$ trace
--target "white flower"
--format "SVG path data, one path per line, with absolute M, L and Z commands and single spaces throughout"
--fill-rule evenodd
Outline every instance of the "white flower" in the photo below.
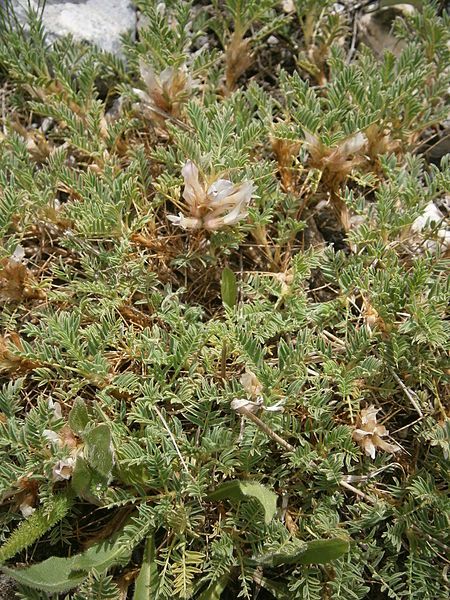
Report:
M 174 224 L 183 228 L 193 230 L 202 228 L 212 231 L 218 230 L 226 226 L 233 225 L 245 218 L 248 214 L 247 209 L 254 191 L 253 184 L 250 180 L 239 184 L 234 184 L 230 181 L 225 179 L 218 179 L 207 188 L 205 184 L 200 182 L 198 168 L 190 159 L 184 166 L 182 170 L 185 185 L 183 195 L 189 216 L 185 216 L 180 212 L 178 216 L 168 215 L 168 219 Z
M 182 227 L 184 229 L 197 229 L 201 228 L 202 223 L 200 219 L 194 218 L 184 217 L 184 215 L 180 212 L 178 216 L 172 215 L 168 215 L 168 218 L 174 225 Z
M 58 433 L 52 430 L 45 429 L 42 434 L 43 437 L 47 440 L 52 443 L 58 443 L 59 445 L 60 438 Z
M 340 144 L 339 150 L 342 155 L 347 156 L 359 153 L 364 147 L 368 141 L 366 136 L 363 133 L 359 132 L 357 133 Z
M 54 412 L 54 416 L 58 419 L 61 419 L 62 417 L 61 405 L 57 402 L 54 402 L 52 398 L 50 396 L 48 399 L 48 408 Z
M 283 0 L 282 3 L 282 8 L 285 13 L 291 13 L 295 11 L 295 5 L 293 0 Z
M 262 407 L 264 411 L 269 412 L 284 412 L 284 404 L 285 400 L 280 400 L 273 405 L 271 406 L 264 406 Z
M 24 248 L 20 245 L 17 245 L 13 253 L 10 258 L 10 262 L 11 261 L 15 263 L 21 263 L 25 256 L 25 252 Z
M 426 239 L 424 245 L 429 251 L 434 253 L 439 249 L 445 251 L 450 248 L 450 229 L 448 223 L 445 222 L 444 215 L 437 206 L 433 202 L 429 202 L 420 216 L 416 218 L 411 227 L 413 233 L 420 234 L 429 228 L 434 228 L 435 232 L 436 240 Z
M 60 460 L 55 464 L 52 471 L 53 481 L 58 481 L 67 480 L 71 478 L 75 462 L 75 458 L 69 457 L 68 458 Z
M 265 406 L 262 396 L 259 396 L 256 401 L 252 401 L 244 399 L 234 399 L 231 403 L 231 408 L 238 413 L 242 413 L 244 409 L 254 414 L 256 414 L 262 410 L 268 412 L 283 412 L 284 410 L 283 403 L 284 405 L 284 400 L 282 400 L 269 407 Z
M 380 411 L 372 405 L 365 409 L 361 410 L 359 417 L 358 416 L 356 427 L 353 433 L 353 438 L 363 449 L 367 455 L 374 459 L 377 447 L 387 452 L 394 453 L 400 449 L 398 445 L 388 443 L 381 438 L 388 436 L 389 432 L 386 430 L 385 426 L 377 423 L 377 413 Z

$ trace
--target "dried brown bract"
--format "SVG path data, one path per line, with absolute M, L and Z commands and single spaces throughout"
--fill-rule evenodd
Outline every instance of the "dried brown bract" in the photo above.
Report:
M 32 277 L 29 271 L 22 261 L 24 254 L 24 249 L 19 245 L 11 257 L 0 260 L 0 302 L 19 301 L 25 298 L 44 298 L 45 296 L 41 290 L 34 289 Z
M 20 338 L 17 333 L 11 333 L 5 336 L 0 336 L 0 373 L 17 374 L 26 373 L 39 366 L 39 362 L 26 359 L 19 356 L 14 353 L 14 346 L 20 351 L 22 350 L 22 346 Z
M 389 434 L 384 425 L 377 423 L 377 416 L 378 410 L 372 405 L 366 409 L 362 409 L 357 419 L 356 427 L 353 433 L 353 438 L 362 448 L 367 455 L 374 459 L 377 448 L 393 454 L 400 449 L 397 445 L 386 442 L 383 438 L 387 437 Z
M 322 143 L 320 139 L 314 135 L 307 132 L 305 134 L 305 141 L 308 147 L 310 158 L 310 165 L 315 168 L 319 169 L 322 173 L 322 179 L 324 183 L 330 190 L 330 196 L 336 213 L 345 231 L 351 230 L 351 220 L 347 205 L 342 199 L 339 193 L 339 187 L 347 178 L 356 166 L 360 165 L 366 160 L 365 156 L 365 152 L 367 148 L 367 138 L 364 133 L 359 132 L 340 142 L 337 146 L 329 147 Z
M 294 167 L 294 161 L 301 147 L 301 142 L 297 140 L 282 139 L 275 137 L 271 138 L 272 149 L 277 159 L 282 183 L 285 190 L 289 192 L 293 192 L 295 188 L 296 174 Z
M 187 216 L 180 212 L 178 216 L 169 214 L 168 218 L 172 223 L 185 229 L 194 230 L 205 229 L 211 231 L 217 231 L 227 226 L 236 224 L 247 216 L 247 209 L 253 193 L 253 184 L 250 180 L 235 185 L 231 181 L 223 179 L 216 180 L 209 186 L 204 182 L 200 182 L 198 167 L 191 161 L 187 161 L 182 170 L 185 185 L 183 193 L 183 197 L 188 214 Z
M 230 93 L 235 89 L 237 80 L 246 71 L 253 61 L 253 57 L 250 50 L 250 38 L 243 39 L 241 32 L 234 32 L 231 37 L 225 51 L 226 67 L 225 71 L 226 87 L 227 92 Z
M 373 123 L 364 131 L 367 138 L 367 154 L 372 161 L 376 161 L 380 155 L 391 153 L 396 153 L 400 151 L 401 145 L 399 140 L 392 139 L 391 133 L 388 128 L 381 128 L 377 123 Z
M 242 374 L 240 378 L 240 382 L 247 394 L 252 397 L 256 397 L 260 396 L 263 390 L 263 386 L 255 374 L 250 369 L 246 369 L 245 373 Z

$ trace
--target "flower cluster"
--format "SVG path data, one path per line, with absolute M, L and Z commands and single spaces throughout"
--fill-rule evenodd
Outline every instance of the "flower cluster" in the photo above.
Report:
M 305 130 L 305 139 L 311 159 L 311 166 L 315 167 L 328 172 L 328 176 L 338 181 L 344 180 L 356 165 L 360 163 L 367 148 L 367 138 L 365 134 L 358 132 L 341 142 L 335 147 L 328 147 L 323 144 L 318 137 Z
M 141 77 L 146 85 L 147 91 L 136 89 L 133 90 L 139 97 L 142 102 L 144 108 L 150 110 L 151 116 L 156 119 L 160 118 L 165 114 L 177 118 L 180 114 L 182 105 L 185 103 L 191 93 L 194 82 L 189 74 L 185 65 L 178 68 L 172 67 L 165 68 L 158 76 L 153 69 L 141 61 L 140 68 Z
M 215 231 L 227 226 L 236 224 L 247 216 L 247 209 L 254 191 L 253 183 L 249 180 L 236 185 L 225 179 L 218 179 L 209 186 L 200 181 L 198 168 L 190 159 L 183 167 L 182 172 L 184 183 L 183 199 L 185 200 L 188 217 L 180 212 L 178 216 L 169 214 L 168 218 L 172 223 L 185 229 L 205 229 L 211 231 Z
M 390 434 L 385 427 L 377 422 L 377 413 L 380 411 L 372 405 L 365 409 L 361 410 L 360 414 L 357 420 L 356 427 L 353 433 L 353 438 L 363 449 L 367 455 L 374 459 L 377 447 L 389 453 L 395 453 L 400 449 L 397 445 L 386 442 L 383 438 Z

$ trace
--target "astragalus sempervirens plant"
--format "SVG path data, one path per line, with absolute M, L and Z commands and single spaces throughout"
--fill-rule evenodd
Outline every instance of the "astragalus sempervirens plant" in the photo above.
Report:
M 448 111 L 448 18 L 430 4 L 395 26 L 407 43 L 399 58 L 387 53 L 380 63 L 359 44 L 348 62 L 352 34 L 336 24 L 334 2 L 321 2 L 315 30 L 300 1 L 286 12 L 283 3 L 191 3 L 139 1 L 146 23 L 135 42 L 126 41 L 126 62 L 66 39 L 50 45 L 35 16 L 28 31 L 12 27 L 7 19 L 0 28 L 0 76 L 3 88 L 0 142 L 0 378 L 0 560 L 3 571 L 18 582 L 20 598 L 129 599 L 300 598 L 447 598 L 449 416 L 445 393 L 448 374 L 448 196 L 450 173 L 448 156 L 432 167 L 419 154 Z M 249 51 L 246 69 L 236 67 L 228 50 L 235 39 Z M 249 27 L 239 27 L 244 14 L 250 14 Z

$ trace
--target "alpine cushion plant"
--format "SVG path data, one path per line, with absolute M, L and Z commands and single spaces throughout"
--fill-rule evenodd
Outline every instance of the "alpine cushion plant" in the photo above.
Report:
M 379 61 L 352 33 L 363 7 L 352 3 L 338 16 L 334 2 L 137 1 L 143 23 L 136 40 L 124 40 L 124 60 L 66 38 L 49 43 L 37 15 L 31 13 L 28 28 L 15 23 L 8 1 L 0 14 L 0 238 L 0 562 L 3 573 L 17 582 L 18 599 L 168 599 L 293 599 L 446 598 L 449 539 L 448 463 L 450 452 L 450 423 L 445 393 L 448 380 L 448 281 L 450 160 L 446 155 L 434 166 L 422 155 L 430 140 L 440 136 L 449 110 L 450 23 L 448 15 L 431 1 L 396 22 L 393 29 L 405 43 L 398 57 L 386 51 Z

